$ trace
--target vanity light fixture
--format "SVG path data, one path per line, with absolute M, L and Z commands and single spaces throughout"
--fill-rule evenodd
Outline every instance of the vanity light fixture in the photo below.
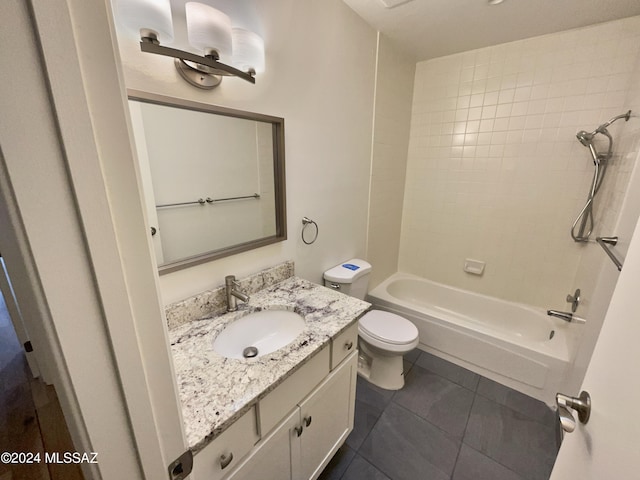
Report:
M 488 0 L 488 4 L 493 6 L 494 5 L 498 5 L 504 2 L 504 0 Z
M 190 84 L 203 89 L 212 89 L 219 85 L 223 76 L 234 76 L 255 84 L 255 74 L 264 71 L 264 42 L 257 34 L 240 28 L 233 28 L 230 18 L 222 12 L 208 5 L 196 2 L 186 2 L 185 7 L 188 40 L 190 45 L 204 54 L 200 55 L 161 45 L 161 43 L 170 43 L 173 39 L 173 27 L 170 0 L 117 0 L 117 8 L 118 16 L 124 26 L 140 33 L 140 51 L 174 58 L 175 67 L 183 78 Z

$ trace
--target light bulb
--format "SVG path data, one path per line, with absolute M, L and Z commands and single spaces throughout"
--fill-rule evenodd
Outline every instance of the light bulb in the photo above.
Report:
M 233 66 L 244 72 L 252 71 L 258 73 L 264 72 L 265 65 L 264 42 L 262 38 L 253 32 L 239 28 L 233 28 L 232 32 L 233 36 Z
M 118 0 L 116 6 L 117 16 L 121 24 L 129 30 L 144 37 L 148 36 L 149 32 L 155 34 L 161 43 L 169 43 L 173 41 L 173 29 L 171 9 L 169 0 Z
M 212 7 L 196 2 L 189 2 L 185 4 L 188 35 L 189 43 L 194 47 L 203 51 L 208 55 L 213 49 L 218 53 L 220 61 L 227 63 L 231 61 L 232 55 L 232 45 L 231 22 L 227 15 Z

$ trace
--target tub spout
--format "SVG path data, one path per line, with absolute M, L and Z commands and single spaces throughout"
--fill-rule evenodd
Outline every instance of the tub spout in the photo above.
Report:
M 574 314 L 573 313 L 553 310 L 547 310 L 547 315 L 556 317 L 570 323 L 577 323 L 582 324 L 586 323 L 586 319 L 585 319 Z
M 547 315 L 556 317 L 561 319 L 567 322 L 571 322 L 573 318 L 573 314 L 569 312 L 565 312 L 553 310 L 547 310 Z

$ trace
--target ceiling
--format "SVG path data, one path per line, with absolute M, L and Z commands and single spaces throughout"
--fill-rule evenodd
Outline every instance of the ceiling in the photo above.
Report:
M 640 0 L 505 0 L 502 4 L 491 6 L 484 0 L 343 0 L 368 23 L 391 39 L 399 47 L 419 61 L 488 46 L 600 23 L 640 14 Z

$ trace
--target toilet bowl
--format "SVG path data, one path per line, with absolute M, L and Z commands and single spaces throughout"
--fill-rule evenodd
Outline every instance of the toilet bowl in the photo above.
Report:
M 372 310 L 364 315 L 359 321 L 358 328 L 360 352 L 358 362 L 358 373 L 373 384 L 382 388 L 392 390 L 401 389 L 404 385 L 404 374 L 403 355 L 414 349 L 418 343 L 418 330 L 410 321 L 396 314 L 379 310 Z
M 373 384 L 382 388 L 392 390 L 398 390 L 404 386 L 404 376 L 403 355 L 416 347 L 418 343 L 418 331 L 415 325 L 408 320 L 400 316 L 389 312 L 378 310 L 371 310 L 360 318 L 358 324 L 359 339 L 358 374 Z M 366 295 L 371 266 L 368 262 L 358 259 L 353 259 L 327 270 L 324 274 L 324 284 L 328 287 L 361 299 Z

